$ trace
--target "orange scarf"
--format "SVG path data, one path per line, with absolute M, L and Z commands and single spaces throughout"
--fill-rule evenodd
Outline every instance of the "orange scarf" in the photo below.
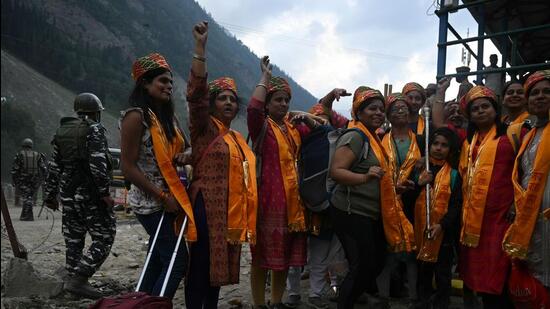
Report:
M 438 256 L 444 233 L 441 233 L 437 238 L 429 239 L 425 238 L 426 224 L 426 190 L 424 187 L 416 201 L 415 208 L 415 236 L 419 251 L 417 259 L 424 261 L 433 263 L 437 262 Z M 431 190 L 430 215 L 430 222 L 432 225 L 439 224 L 444 215 L 447 213 L 449 201 L 451 194 L 451 177 L 452 167 L 446 162 L 435 177 L 435 187 Z
M 396 185 L 408 179 L 411 173 L 414 168 L 416 163 L 421 156 L 416 140 L 416 136 L 412 130 L 409 130 L 408 135 L 409 133 L 410 145 L 406 157 L 399 168 L 397 166 L 397 149 L 395 149 L 393 141 L 393 135 L 391 131 L 383 137 L 382 144 L 385 150 L 389 157 L 390 165 L 392 169 L 393 180 Z
M 277 141 L 280 165 L 286 199 L 288 227 L 290 232 L 306 232 L 306 228 L 304 208 L 301 201 L 298 189 L 298 180 L 297 163 L 301 142 L 301 138 L 297 129 L 285 118 L 284 122 L 287 130 L 286 135 L 282 130 L 270 117 L 267 120 L 274 134 Z
M 517 117 L 514 121 L 510 122 L 509 126 L 510 125 L 519 124 L 523 124 L 525 120 L 529 117 L 530 114 L 526 111 L 525 111 Z M 507 122 L 505 121 L 508 120 L 509 116 L 507 115 L 502 117 L 503 122 Z
M 188 225 L 186 235 L 188 241 L 197 241 L 197 233 L 191 203 L 185 187 L 183 185 L 180 180 L 173 162 L 176 154 L 183 152 L 184 142 L 183 136 L 176 126 L 176 137 L 171 141 L 168 140 L 158 119 L 150 109 L 149 114 L 151 121 L 150 131 L 152 138 L 154 154 L 161 173 L 168 186 L 171 194 L 175 197 L 188 219 Z M 175 230 L 179 232 L 181 222 L 180 220 L 175 220 Z
M 479 242 L 481 228 L 486 204 L 486 200 L 491 180 L 495 157 L 499 140 L 496 136 L 496 126 L 493 126 L 483 139 L 478 148 L 476 159 L 474 161 L 474 149 L 479 139 L 479 131 L 474 134 L 471 145 L 466 140 L 463 146 L 460 163 L 460 170 L 461 174 L 466 181 L 463 184 L 463 196 L 464 203 L 462 217 L 462 228 L 460 238 L 462 244 L 469 247 L 477 247 Z
M 228 128 L 220 121 L 212 116 L 211 119 L 217 127 L 229 149 L 228 194 L 227 217 L 227 242 L 234 244 L 249 242 L 255 245 L 256 239 L 256 224 L 258 201 L 256 177 L 256 159 L 254 154 L 240 133 Z
M 425 122 L 422 116 L 419 116 L 417 126 L 417 134 L 420 135 L 424 134 L 425 124 Z
M 389 246 L 389 250 L 393 252 L 398 252 L 405 251 L 409 252 L 415 249 L 414 238 L 414 232 L 411 224 L 407 219 L 398 201 L 399 200 L 395 191 L 395 187 L 391 171 L 391 166 L 388 160 L 388 156 L 378 136 L 371 134 L 369 130 L 359 121 L 351 121 L 348 126 L 350 128 L 356 128 L 362 131 L 367 137 L 369 141 L 369 145 L 380 164 L 380 167 L 386 172 L 380 180 L 380 191 L 382 220 L 387 241 Z
M 514 188 L 516 215 L 514 222 L 508 230 L 504 238 L 503 245 L 503 249 L 510 256 L 515 258 L 526 259 L 532 235 L 539 213 L 550 168 L 550 125 L 547 124 L 543 129 L 539 128 L 531 130 L 525 138 L 515 162 L 512 177 Z M 522 156 L 538 130 L 543 130 L 541 139 L 537 149 L 536 155 L 532 170 L 532 174 L 526 190 L 520 184 L 519 172 Z

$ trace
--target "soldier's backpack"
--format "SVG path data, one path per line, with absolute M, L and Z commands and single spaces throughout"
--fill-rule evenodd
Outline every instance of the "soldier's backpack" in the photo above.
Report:
M 63 163 L 68 164 L 73 164 L 79 161 L 88 159 L 88 155 L 86 138 L 91 126 L 94 122 L 90 119 L 86 117 L 82 118 L 72 117 L 63 117 L 60 121 L 60 126 L 57 130 L 54 139 Z
M 40 169 L 39 165 L 40 155 L 38 152 L 31 150 L 23 150 L 19 152 L 22 160 L 22 172 L 27 175 L 31 175 L 32 176 L 37 175 L 40 173 Z
M 314 212 L 321 212 L 327 209 L 330 204 L 330 196 L 336 185 L 334 181 L 331 179 L 329 171 L 332 158 L 336 150 L 336 145 L 339 138 L 346 133 L 350 131 L 356 131 L 362 136 L 365 142 L 360 154 L 360 158 L 353 163 L 352 168 L 357 166 L 365 156 L 368 150 L 368 140 L 364 133 L 357 129 L 335 129 L 330 126 L 319 126 L 308 135 L 302 142 L 300 153 L 299 168 L 299 190 L 301 198 L 304 203 L 305 207 Z

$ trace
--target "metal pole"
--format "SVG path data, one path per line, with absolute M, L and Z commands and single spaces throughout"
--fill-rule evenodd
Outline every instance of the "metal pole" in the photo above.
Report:
M 438 45 L 437 68 L 437 76 L 445 75 L 446 59 L 446 55 L 447 49 L 445 45 L 443 45 L 447 40 L 448 18 L 448 12 L 444 12 L 439 15 L 439 26 Z
M 508 53 L 508 40 L 509 40 L 508 36 L 505 36 L 501 38 L 502 51 L 501 68 L 506 68 L 507 59 L 509 54 Z M 505 18 L 502 21 L 502 31 L 506 31 L 508 27 L 508 20 L 509 19 Z M 513 80 L 515 79 L 510 73 L 510 75 Z M 500 82 L 504 82 L 506 78 L 505 79 L 505 74 L 504 76 L 504 80 Z
M 8 235 L 8 236 L 13 253 L 15 257 L 20 258 L 27 260 L 27 253 L 25 248 L 20 248 L 15 231 L 13 227 L 12 223 L 7 204 L 5 198 L 2 184 L 1 203 L 1 211 L 4 221 Z
M 457 39 L 461 40 L 463 39 L 460 35 L 449 22 L 448 27 L 449 30 Z M 470 47 L 467 43 L 462 43 L 462 44 L 470 53 L 474 58 L 474 59 L 478 60 L 478 58 L 476 54 Z
M 448 46 L 466 43 L 469 42 L 477 41 L 480 39 L 489 39 L 497 37 L 516 34 L 526 32 L 534 32 L 539 30 L 550 29 L 550 24 L 544 24 L 542 25 L 510 30 L 506 31 L 493 33 L 485 35 L 457 40 L 445 42 L 438 43 L 438 47 L 440 44 L 443 45 Z
M 427 172 L 431 171 L 430 170 L 429 161 L 429 136 L 430 132 L 429 128 L 430 120 L 430 108 L 426 105 L 422 110 L 424 115 L 425 131 L 425 154 L 424 152 L 425 160 L 425 167 Z M 431 207 L 430 202 L 431 204 L 430 189 L 430 183 L 428 182 L 425 189 L 426 191 L 426 232 L 427 238 L 431 240 L 431 236 L 429 230 L 431 226 L 430 218 L 431 214 Z
M 478 46 L 477 53 L 478 51 L 477 66 L 477 71 L 482 71 L 484 67 L 483 60 L 484 62 L 484 39 L 481 38 L 484 34 L 485 30 L 485 9 L 483 5 L 478 7 L 479 20 L 478 23 L 478 36 L 480 39 L 478 41 Z M 482 84 L 483 74 L 477 74 L 476 82 L 477 86 Z
M 489 69 L 481 71 L 464 72 L 458 73 L 439 75 L 437 77 L 438 80 L 443 77 L 469 76 L 473 75 L 482 74 L 487 74 L 503 72 L 508 72 L 512 71 L 523 70 L 527 71 L 534 70 L 532 71 L 546 69 L 550 68 L 550 62 L 547 63 L 538 63 L 534 64 L 524 65 L 513 66 L 505 68 Z

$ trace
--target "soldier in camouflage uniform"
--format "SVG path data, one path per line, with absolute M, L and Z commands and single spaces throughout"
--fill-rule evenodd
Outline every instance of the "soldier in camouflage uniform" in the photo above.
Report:
M 52 159 L 49 163 L 49 174 L 46 182 L 44 203 L 47 207 L 53 209 L 58 209 L 57 194 L 60 198 L 62 207 L 62 225 L 66 246 L 66 267 L 68 274 L 65 280 L 64 289 L 75 294 L 90 298 L 99 298 L 102 294 L 89 284 L 88 280 L 103 263 L 109 254 L 113 243 L 116 231 L 116 223 L 112 207 L 114 202 L 110 195 L 109 190 L 111 167 L 110 157 L 104 128 L 100 123 L 100 112 L 104 109 L 99 99 L 91 93 L 82 93 L 77 96 L 74 103 L 74 108 L 77 113 L 78 117 L 65 117 L 60 120 L 61 124 L 56 133 L 52 142 L 53 148 Z M 92 242 L 87 252 L 83 253 L 86 231 L 90 234 Z
M 22 204 L 22 209 L 20 217 L 20 221 L 34 221 L 33 210 L 35 202 L 35 196 L 46 174 L 47 169 L 45 156 L 37 151 L 32 150 L 33 146 L 33 141 L 29 138 L 25 138 L 22 143 L 22 149 L 15 157 L 11 172 L 13 183 L 15 187 L 15 191 L 19 194 Z

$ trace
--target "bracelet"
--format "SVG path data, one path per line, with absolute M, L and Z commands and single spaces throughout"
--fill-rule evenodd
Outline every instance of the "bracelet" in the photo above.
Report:
M 268 88 L 264 83 L 259 83 L 255 86 L 258 87 L 264 87 L 262 88 L 266 89 L 267 92 Z
M 193 56 L 193 58 L 199 61 L 204 62 L 206 61 L 206 57 L 198 55 L 199 54 L 194 53 Z

